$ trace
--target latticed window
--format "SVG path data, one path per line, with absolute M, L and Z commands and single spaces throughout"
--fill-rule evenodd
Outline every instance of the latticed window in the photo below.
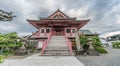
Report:
M 75 29 L 74 30 L 73 28 L 72 33 L 75 33 Z
M 46 33 L 50 33 L 50 29 L 46 29 Z
M 66 29 L 66 33 L 70 33 L 72 31 L 70 29 Z
M 41 29 L 41 33 L 44 33 L 44 29 Z

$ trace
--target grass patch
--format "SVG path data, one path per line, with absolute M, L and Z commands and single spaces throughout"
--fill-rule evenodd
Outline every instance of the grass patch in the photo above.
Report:
M 4 60 L 4 56 L 0 56 L 0 62 L 1 64 Z
M 95 48 L 94 46 L 95 50 L 102 54 L 106 54 L 107 52 L 103 47 L 95 46 Z
M 113 48 L 117 48 L 120 49 L 120 42 L 113 42 L 112 45 L 113 43 Z

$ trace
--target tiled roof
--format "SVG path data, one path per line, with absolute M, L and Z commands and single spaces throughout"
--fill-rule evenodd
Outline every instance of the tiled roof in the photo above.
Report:
M 78 30 L 79 34 L 91 35 L 96 34 L 94 33 L 93 33 L 89 30 L 79 30 L 79 32 Z

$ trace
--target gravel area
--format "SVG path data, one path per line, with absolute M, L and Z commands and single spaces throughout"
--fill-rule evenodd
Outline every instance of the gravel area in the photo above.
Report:
M 108 54 L 102 54 L 99 56 L 76 56 L 78 59 L 79 60 L 86 66 L 120 66 L 120 49 L 106 48 L 106 49 L 108 52 Z

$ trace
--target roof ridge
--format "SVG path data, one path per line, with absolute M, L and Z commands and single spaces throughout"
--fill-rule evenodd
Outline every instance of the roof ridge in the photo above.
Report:
M 62 13 L 62 14 L 68 18 L 71 18 L 69 16 L 64 13 L 59 9 L 57 10 L 47 17 L 49 18 L 58 12 Z

